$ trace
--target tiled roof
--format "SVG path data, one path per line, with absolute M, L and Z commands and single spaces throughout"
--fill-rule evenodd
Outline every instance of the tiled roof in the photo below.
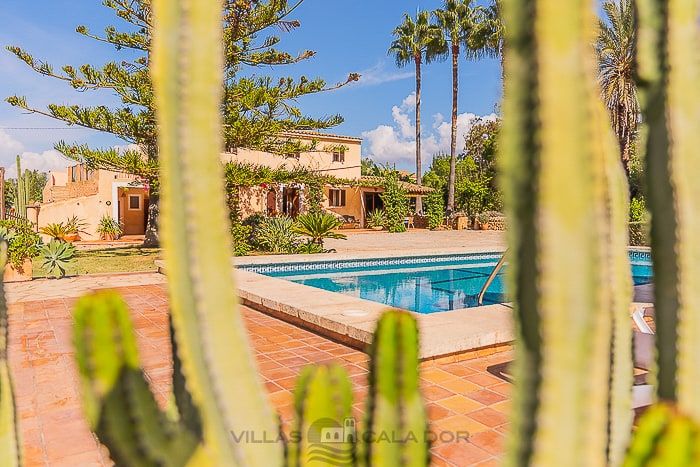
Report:
M 325 133 L 313 130 L 291 130 L 280 133 L 280 135 L 286 135 L 299 137 L 300 136 L 311 137 L 315 137 L 324 138 L 322 137 L 330 138 L 334 138 L 347 139 L 361 141 L 362 138 L 350 136 L 340 135 Z
M 399 186 L 407 191 L 408 195 L 426 195 L 432 192 L 433 188 L 403 181 L 399 181 Z M 373 184 L 379 186 L 380 186 L 382 181 L 381 177 L 373 176 L 362 176 L 360 180 L 363 185 Z

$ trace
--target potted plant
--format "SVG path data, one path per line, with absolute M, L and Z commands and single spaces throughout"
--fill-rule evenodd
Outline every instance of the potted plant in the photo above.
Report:
M 373 230 L 382 230 L 387 222 L 387 218 L 384 210 L 380 209 L 375 209 L 367 214 L 367 219 L 366 217 L 367 225 Z
M 32 279 L 32 258 L 38 254 L 41 241 L 40 237 L 33 229 L 31 224 L 25 221 L 11 220 L 0 220 L 0 241 L 4 241 L 8 243 L 7 256 L 7 264 L 4 271 L 4 282 L 28 281 Z
M 117 220 L 110 216 L 105 214 L 100 219 L 97 228 L 97 232 L 102 240 L 112 241 L 118 238 L 122 235 L 122 230 Z
M 77 215 L 73 215 L 67 219 L 65 226 L 66 234 L 61 238 L 65 241 L 70 242 L 80 240 L 80 234 L 83 233 L 87 234 L 88 232 L 83 229 L 88 225 L 83 219 L 77 217 Z
M 61 222 L 57 223 L 49 223 L 44 226 L 39 228 L 38 233 L 51 237 L 52 240 L 63 240 L 68 233 L 68 227 Z
M 489 228 L 490 214 L 486 212 L 482 212 L 478 214 L 477 219 L 479 223 L 481 231 L 482 230 L 488 230 Z

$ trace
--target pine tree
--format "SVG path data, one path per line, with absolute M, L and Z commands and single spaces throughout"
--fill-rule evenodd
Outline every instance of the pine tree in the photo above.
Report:
M 152 247 L 158 244 L 157 224 L 158 212 L 158 151 L 152 85 L 148 67 L 150 54 L 152 25 L 151 4 L 150 0 L 104 0 L 102 4 L 112 9 L 118 18 L 126 23 L 123 31 L 108 25 L 102 35 L 93 34 L 84 26 L 78 26 L 75 31 L 88 38 L 109 44 L 126 56 L 124 60 L 110 62 L 100 68 L 87 64 L 76 68 L 67 64 L 57 71 L 48 63 L 34 58 L 31 54 L 17 46 L 6 47 L 37 72 L 66 82 L 76 90 L 107 90 L 121 98 L 121 106 L 116 108 L 50 104 L 44 111 L 28 104 L 25 97 L 15 95 L 6 99 L 11 105 L 69 123 L 113 134 L 139 149 L 121 151 L 111 148 L 91 148 L 84 144 L 59 141 L 54 148 L 73 160 L 86 163 L 90 169 L 106 169 L 127 172 L 141 177 L 150 187 L 150 199 L 145 244 Z M 300 143 L 278 138 L 280 132 L 302 128 L 323 129 L 342 123 L 342 117 L 335 115 L 319 119 L 304 116 L 289 102 L 300 96 L 336 88 L 360 77 L 352 73 L 345 82 L 328 88 L 322 79 L 251 77 L 243 76 L 249 67 L 292 64 L 310 58 L 315 52 L 305 51 L 295 56 L 274 49 L 281 39 L 270 32 L 276 27 L 283 32 L 300 27 L 299 21 L 287 19 L 303 0 L 290 4 L 285 0 L 254 1 L 226 0 L 224 16 L 225 86 L 222 108 L 224 124 L 224 140 L 227 148 L 244 147 L 281 153 L 292 152 L 290 148 Z

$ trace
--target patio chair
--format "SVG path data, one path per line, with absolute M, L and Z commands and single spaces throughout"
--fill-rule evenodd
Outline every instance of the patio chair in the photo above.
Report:
M 354 216 L 347 215 L 343 215 L 344 220 L 344 224 L 340 228 L 347 229 L 355 229 L 360 228 L 360 223 L 356 220 Z
M 407 230 L 409 228 L 415 228 L 414 221 L 414 216 L 409 216 L 404 219 L 405 228 L 406 226 Z
M 654 362 L 655 350 L 655 339 L 653 331 L 644 319 L 645 307 L 639 307 L 632 312 L 632 317 L 639 330 L 633 332 L 634 346 L 634 367 L 644 370 L 649 370 Z M 633 385 L 632 398 L 632 408 L 635 409 L 651 405 L 653 402 L 654 389 L 652 384 L 646 384 Z

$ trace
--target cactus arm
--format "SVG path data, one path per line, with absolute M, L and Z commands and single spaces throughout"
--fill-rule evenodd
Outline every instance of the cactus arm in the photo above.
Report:
M 542 338 L 540 329 L 541 321 L 537 309 L 537 292 L 529 280 L 537 273 L 537 243 L 535 223 L 537 181 L 536 174 L 536 158 L 519 156 L 535 154 L 539 148 L 536 136 L 538 100 L 534 91 L 538 86 L 537 74 L 533 72 L 536 62 L 536 54 L 534 26 L 535 14 L 535 2 L 503 1 L 504 21 L 507 25 L 507 46 L 504 51 L 504 61 L 505 75 L 517 75 L 518 79 L 507 80 L 505 84 L 504 115 L 509 116 L 503 120 L 502 137 L 499 143 L 503 155 L 498 160 L 504 180 L 504 206 L 511 209 L 507 238 L 512 257 L 510 268 L 511 274 L 507 274 L 508 287 L 514 303 L 514 323 L 517 340 L 514 350 L 515 356 L 513 368 L 515 379 L 518 383 L 513 393 L 513 409 L 511 413 L 511 429 L 522 436 L 508 436 L 506 465 L 526 464 L 532 456 L 534 445 L 529 441 L 535 435 L 536 423 L 535 414 L 539 406 L 538 389 L 541 383 L 541 376 L 538 370 L 542 360 L 540 344 Z
M 610 392 L 630 391 L 631 371 L 620 382 L 611 376 L 611 341 L 619 350 L 630 344 L 630 333 L 613 334 L 625 315 L 629 327 L 629 271 L 624 272 L 625 238 L 616 232 L 624 229 L 624 185 L 618 170 L 613 170 L 615 148 L 595 84 L 595 68 L 590 44 L 596 31 L 592 5 L 588 1 L 560 2 L 553 0 L 504 0 L 503 5 L 506 25 L 506 83 L 501 153 L 508 217 L 514 221 L 508 233 L 514 256 L 510 285 L 515 295 L 517 332 L 513 426 L 506 461 L 510 465 L 605 465 L 609 449 L 620 455 L 619 439 L 612 446 L 608 430 L 614 426 L 617 434 L 624 420 L 614 420 L 621 412 Z M 609 283 L 624 287 L 619 298 L 614 298 Z M 574 271 L 578 280 L 567 279 Z
M 190 393 L 188 392 L 185 378 L 182 369 L 182 364 L 179 357 L 175 332 L 172 325 L 172 317 L 169 317 L 169 324 L 172 350 L 173 366 L 173 373 L 172 377 L 173 391 L 173 403 L 170 408 L 176 408 L 176 418 L 191 432 L 195 434 L 198 438 L 202 437 L 201 419 L 199 413 Z
M 637 4 L 640 25 L 638 55 L 638 72 L 642 84 L 640 88 L 645 119 L 650 127 L 647 147 L 647 171 L 650 209 L 653 213 L 651 229 L 652 251 L 654 266 L 658 372 L 657 379 L 658 395 L 661 399 L 678 401 L 680 411 L 700 421 L 700 397 L 696 384 L 700 377 L 700 366 L 696 363 L 700 351 L 700 290 L 697 286 L 700 280 L 700 240 L 696 237 L 700 224 L 700 187 L 697 182 L 700 172 L 700 134 L 696 131 L 700 124 L 700 95 L 695 84 L 700 78 L 700 67 L 695 46 L 698 36 L 698 26 L 694 20 L 698 14 L 698 2 L 683 0 L 653 1 L 641 0 Z
M 664 403 L 660 403 L 648 409 L 641 418 L 627 456 L 621 467 L 640 467 L 645 466 L 674 467 L 682 467 L 700 464 L 700 427 L 695 423 L 689 417 L 679 414 L 674 406 Z
M 16 416 L 13 385 L 8 360 L 8 334 L 9 330 L 7 308 L 4 291 L 4 285 L 0 276 L 0 465 L 10 467 L 22 465 L 21 445 Z M 7 247 L 5 242 L 0 242 L 0 271 L 4 270 L 7 258 Z
M 74 342 L 82 386 L 85 411 L 89 422 L 100 438 L 110 449 L 111 457 L 120 465 L 148 466 L 153 465 L 183 466 L 193 456 L 197 446 L 197 440 L 195 436 L 175 423 L 168 420 L 160 410 L 139 367 L 138 354 L 126 306 L 119 296 L 112 292 L 101 292 L 81 298 L 76 305 L 75 314 Z
M 255 466 L 281 465 L 283 457 L 282 447 L 277 443 L 234 443 L 231 431 L 251 430 L 259 437 L 278 433 L 273 411 L 267 400 L 265 391 L 258 377 L 239 311 L 229 258 L 231 247 L 219 156 L 222 146 L 219 108 L 222 88 L 221 2 L 155 0 L 153 4 L 156 26 L 154 35 L 152 69 L 158 120 L 161 164 L 161 221 L 164 258 L 169 265 L 168 282 L 171 310 L 178 351 L 189 390 L 200 412 L 205 442 L 216 464 Z
M 364 439 L 363 453 L 366 465 L 379 466 L 424 466 L 429 464 L 429 443 L 425 436 L 428 429 L 427 418 L 419 387 L 418 334 L 416 321 L 408 312 L 388 311 L 380 318 L 375 333 L 371 350 L 370 373 L 370 387 L 367 428 L 375 439 Z M 389 437 L 390 442 L 382 437 Z
M 349 439 L 343 435 L 350 432 L 343 432 L 346 420 L 352 420 L 352 387 L 344 369 L 337 365 L 309 367 L 304 369 L 297 382 L 295 393 L 295 406 L 296 418 L 289 445 L 285 464 L 289 467 L 298 466 L 321 466 L 325 465 L 346 466 L 354 465 L 354 446 L 357 432 L 353 432 L 353 438 Z M 340 427 L 343 438 L 341 442 L 329 442 L 322 438 L 323 429 Z

